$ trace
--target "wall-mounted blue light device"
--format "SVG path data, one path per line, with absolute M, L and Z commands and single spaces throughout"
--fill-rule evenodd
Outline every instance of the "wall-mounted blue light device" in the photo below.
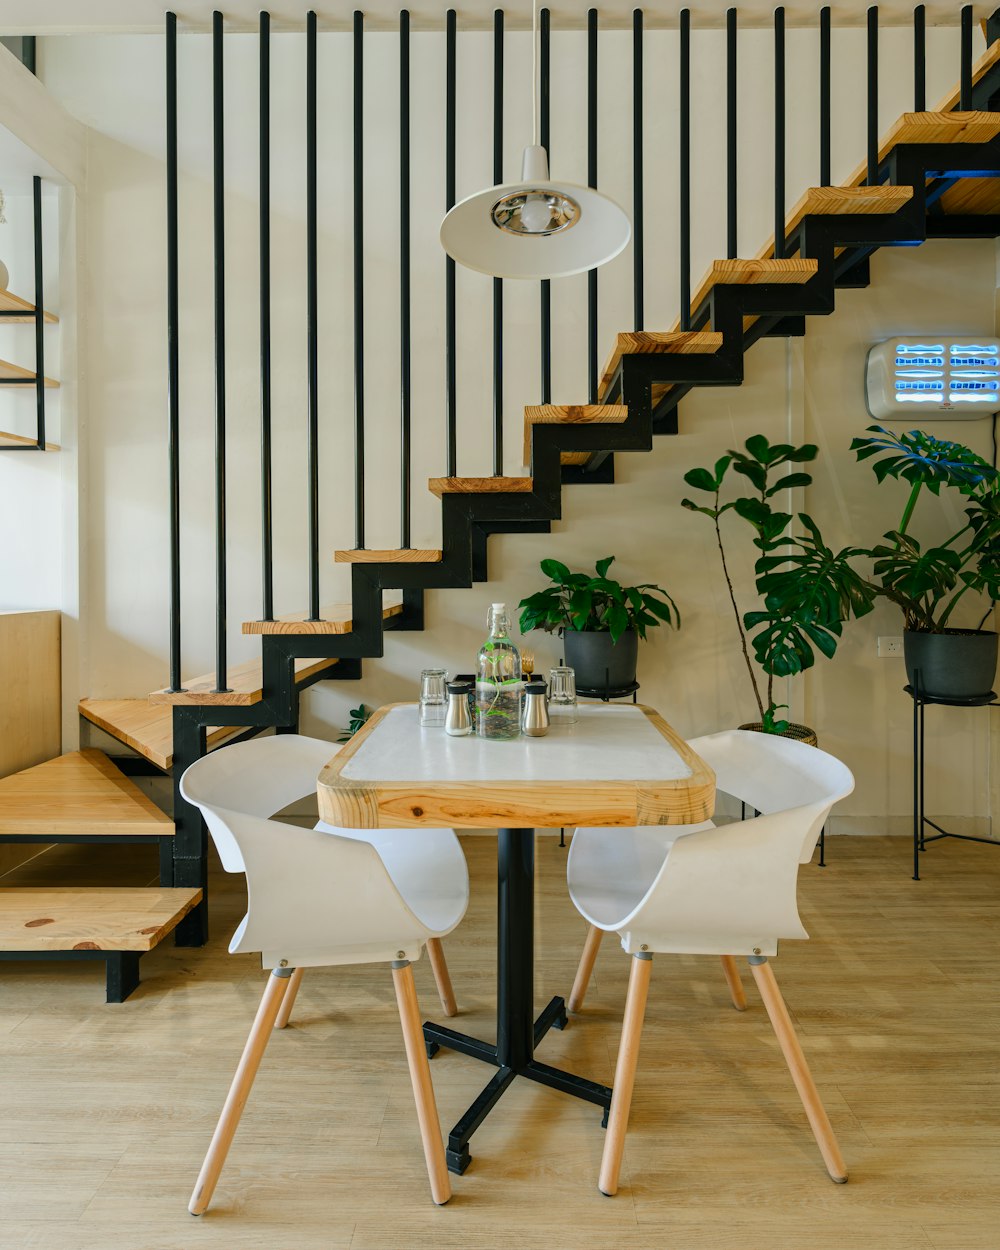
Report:
M 866 371 L 866 402 L 870 414 L 878 420 L 910 420 L 915 412 L 925 419 L 946 420 L 973 419 L 1000 411 L 1000 338 L 960 338 L 932 335 L 919 338 L 894 337 L 872 347 L 868 353 Z

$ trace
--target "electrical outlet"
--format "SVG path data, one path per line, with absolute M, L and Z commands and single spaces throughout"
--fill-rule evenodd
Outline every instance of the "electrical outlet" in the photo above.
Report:
M 877 641 L 877 656 L 882 658 L 891 657 L 902 657 L 903 653 L 903 640 L 901 636 L 878 636 Z

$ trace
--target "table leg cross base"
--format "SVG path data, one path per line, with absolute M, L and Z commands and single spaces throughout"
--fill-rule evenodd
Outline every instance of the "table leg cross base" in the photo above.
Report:
M 606 1128 L 612 1092 L 608 1087 L 539 1062 L 530 1056 L 520 1065 L 501 1062 L 497 1046 L 437 1024 L 427 1022 L 422 1026 L 428 1054 L 432 1056 L 441 1046 L 497 1066 L 497 1071 L 449 1134 L 446 1156 L 448 1168 L 452 1173 L 463 1174 L 471 1161 L 468 1141 L 517 1076 L 522 1076 L 559 1091 L 591 1102 L 603 1108 Z M 533 1023 L 533 1044 L 537 1045 L 551 1027 L 564 1028 L 567 1022 L 565 1003 L 561 997 L 554 997 Z

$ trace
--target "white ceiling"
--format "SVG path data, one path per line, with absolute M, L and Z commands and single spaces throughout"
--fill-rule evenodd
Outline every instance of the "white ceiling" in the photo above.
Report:
M 162 32 L 168 0 L 0 0 L 0 33 L 41 35 L 98 32 Z M 257 30 L 259 10 L 269 7 L 273 30 L 302 29 L 308 9 L 316 10 L 321 30 L 349 30 L 355 6 L 364 9 L 368 29 L 395 29 L 406 0 L 370 0 L 353 4 L 325 0 L 228 0 L 177 0 L 173 7 L 182 30 L 208 30 L 213 9 L 220 8 L 230 30 Z M 681 8 L 690 6 L 695 26 L 723 25 L 728 0 L 659 0 L 604 0 L 596 5 L 602 28 L 630 26 L 633 8 L 642 6 L 646 27 L 675 26 Z M 466 4 L 455 3 L 460 29 L 490 28 L 495 7 L 504 9 L 508 29 L 530 25 L 531 0 L 475 0 Z M 441 28 L 448 0 L 415 0 L 409 6 L 413 29 Z M 550 0 L 553 27 L 585 27 L 588 4 L 582 0 Z M 747 0 L 738 6 L 741 25 L 770 25 L 774 4 L 769 0 Z M 878 5 L 881 24 L 910 23 L 914 5 L 907 0 L 889 0 Z M 866 3 L 832 3 L 833 23 L 843 26 L 864 25 Z M 786 3 L 787 25 L 815 25 L 820 3 Z M 928 24 L 958 25 L 959 3 L 927 3 Z M 992 13 L 993 4 L 975 6 L 976 21 Z

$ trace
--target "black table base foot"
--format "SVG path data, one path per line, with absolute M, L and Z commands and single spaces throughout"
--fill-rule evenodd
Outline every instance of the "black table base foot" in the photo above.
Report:
M 604 1109 L 603 1127 L 606 1127 L 612 1092 L 610 1088 L 539 1062 L 530 1056 L 524 1064 L 514 1066 L 502 1063 L 495 1045 L 431 1022 L 424 1022 L 423 1030 L 428 1055 L 433 1056 L 441 1046 L 493 1065 L 499 1069 L 450 1132 L 446 1152 L 448 1170 L 456 1174 L 463 1174 L 471 1162 L 469 1140 L 517 1076 L 523 1076 L 563 1093 L 594 1103 Z M 550 1001 L 534 1022 L 533 1038 L 536 1045 L 552 1027 L 563 1029 L 568 1021 L 564 1000 L 557 996 Z

